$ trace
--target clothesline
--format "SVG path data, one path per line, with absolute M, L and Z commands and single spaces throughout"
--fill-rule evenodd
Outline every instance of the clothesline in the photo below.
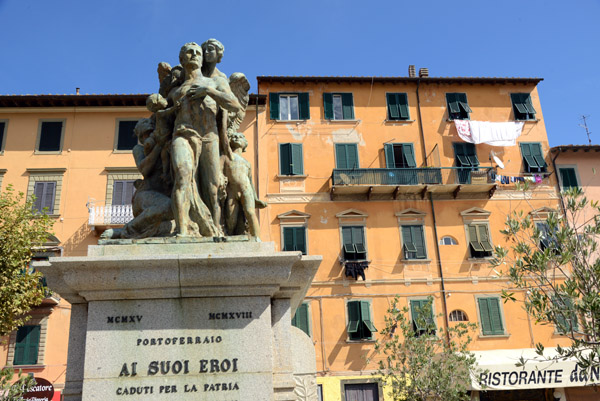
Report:
M 536 174 L 532 176 L 513 176 L 497 174 L 492 172 L 491 177 L 493 181 L 506 185 L 518 182 L 529 182 L 537 185 L 542 183 L 545 177 L 540 174 Z
M 516 145 L 516 140 L 521 134 L 524 122 L 494 122 L 466 120 L 454 120 L 458 135 L 463 141 L 476 144 L 484 143 L 493 146 L 500 146 L 504 147 Z

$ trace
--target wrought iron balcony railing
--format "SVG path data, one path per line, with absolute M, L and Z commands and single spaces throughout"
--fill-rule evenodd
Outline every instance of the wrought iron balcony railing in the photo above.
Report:
M 494 184 L 491 174 L 492 168 L 480 168 L 432 167 L 430 168 L 370 168 L 348 169 L 334 169 L 332 175 L 332 186 L 339 186 L 351 185 L 364 186 L 372 186 L 376 185 L 395 186 L 414 185 L 412 186 L 427 185 L 469 185 Z

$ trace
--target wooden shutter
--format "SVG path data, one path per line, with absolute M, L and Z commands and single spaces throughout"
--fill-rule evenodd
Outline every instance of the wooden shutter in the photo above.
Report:
M 537 164 L 541 169 L 545 169 L 546 168 L 546 164 L 542 151 L 541 144 L 539 143 L 531 143 L 530 146 L 531 154 L 535 160 Z
M 300 329 L 305 332 L 310 337 L 309 324 L 309 317 L 308 304 L 302 303 L 297 309 L 294 316 L 292 320 L 292 325 Z
M 306 245 L 306 228 L 304 227 L 295 227 L 294 229 L 294 233 L 295 249 L 302 252 L 303 256 L 307 254 Z
M 412 239 L 416 249 L 416 259 L 426 259 L 426 252 L 424 240 L 423 226 L 419 225 L 414 225 L 410 226 L 412 234 Z
M 373 332 L 377 332 L 377 330 L 372 322 L 372 320 L 370 312 L 370 303 L 367 301 L 360 301 L 361 309 L 361 318 L 362 322 L 367 329 L 368 329 L 369 333 L 365 333 L 364 337 L 372 337 L 371 333 Z
M 458 167 L 469 167 L 472 165 L 471 164 L 468 157 L 467 156 L 466 143 L 462 143 L 454 142 L 453 145 L 455 153 L 455 155 Z
M 115 205 L 122 205 L 123 196 L 125 183 L 124 181 L 114 181 L 113 184 L 113 191 L 112 204 Z
M 477 225 L 468 225 L 469 243 L 473 250 L 473 251 L 478 252 L 483 252 L 484 250 L 479 241 L 477 229 Z M 476 255 L 472 255 L 473 258 Z
M 398 95 L 397 93 L 400 116 L 400 119 L 404 120 L 408 120 L 410 118 L 408 105 L 408 101 L 407 94 L 405 93 L 399 93 Z
M 283 227 L 283 251 L 294 251 L 295 249 L 295 237 L 294 239 L 295 234 L 294 227 Z
M 342 100 L 343 118 L 345 120 L 352 120 L 354 119 L 354 115 L 353 96 L 351 93 L 342 93 L 341 96 Z
M 36 182 L 34 189 L 34 194 L 36 198 L 34 205 L 35 210 L 42 212 L 44 208 L 47 208 L 47 214 L 53 214 L 54 210 L 54 202 L 56 182 Z
M 15 354 L 13 364 L 16 365 L 32 365 L 37 363 L 41 327 L 39 325 L 35 326 L 23 326 L 18 329 L 15 347 Z
M 527 172 L 532 172 L 531 169 L 536 169 L 540 167 L 537 163 L 533 156 L 530 143 L 520 143 L 520 145 L 522 156 L 525 160 L 526 164 L 526 168 Z
M 403 157 L 406 161 L 406 165 L 410 168 L 416 168 L 416 164 L 414 152 L 413 144 L 407 143 L 409 144 L 402 144 L 402 151 Z
M 472 111 L 468 105 L 466 93 L 456 93 L 459 107 L 466 113 L 471 113 Z M 468 114 L 466 116 L 466 118 L 468 118 Z
M 293 143 L 290 144 L 291 148 L 291 175 L 303 175 L 303 159 L 302 144 Z
M 578 324 L 577 315 L 573 307 L 573 303 L 570 297 L 566 296 L 567 295 L 561 296 L 555 294 L 552 297 L 552 301 L 556 310 L 557 310 L 555 314 L 558 325 L 557 326 L 558 331 L 562 332 L 563 327 L 569 331 L 578 329 Z
M 362 383 L 360 384 L 345 384 L 344 389 L 345 401 L 379 401 L 378 386 L 376 383 Z
M 302 120 L 309 120 L 310 118 L 309 96 L 309 93 L 305 92 L 298 94 L 299 112 L 299 119 Z
M 384 144 L 384 149 L 386 164 L 386 168 L 394 168 L 396 167 L 394 155 L 394 146 L 395 145 L 387 143 L 389 144 Z
M 479 242 L 484 251 L 487 252 L 491 253 L 493 250 L 489 236 L 488 228 L 486 225 L 480 224 L 482 225 L 477 225 L 478 237 Z
M 464 148 L 466 156 L 469 161 L 469 162 L 472 167 L 476 167 L 480 165 L 476 152 L 476 148 L 474 144 L 466 143 L 465 142 L 464 147 Z
M 456 93 L 447 93 L 446 95 L 448 110 L 449 110 L 449 114 L 452 113 L 457 114 L 455 113 L 460 113 L 460 108 L 458 104 L 458 100 L 457 95 Z
M 360 315 L 360 301 L 350 301 L 347 303 L 348 315 L 348 332 L 351 339 L 360 339 L 359 329 Z
M 291 144 L 288 143 L 284 144 L 280 144 L 280 171 L 281 175 L 291 175 L 292 171 L 291 162 Z
M 324 111 L 324 119 L 330 120 L 333 119 L 333 97 L 332 93 L 323 93 Z
M 482 330 L 483 335 L 499 335 L 504 334 L 504 329 L 503 327 L 499 299 L 495 297 L 489 298 L 479 298 L 478 301 L 480 311 L 480 315 Z
M 45 186 L 45 182 L 37 182 L 35 183 L 34 192 L 35 200 L 34 205 L 34 209 L 40 212 L 41 212 L 43 208 L 42 204 L 43 204 Z
M 336 157 L 336 168 L 341 169 L 345 169 L 349 168 L 348 165 L 347 155 L 346 148 L 346 144 L 337 144 L 335 145 Z
M 279 93 L 269 93 L 269 99 L 270 115 L 270 119 L 275 120 L 279 120 L 280 118 L 279 97 Z
M 578 187 L 576 175 L 575 170 L 574 168 L 559 168 L 562 184 L 563 189 L 576 188 Z
M 399 120 L 400 118 L 400 114 L 398 98 L 398 94 L 392 93 L 387 93 L 386 95 L 388 110 L 388 116 L 390 120 Z
M 412 234 L 411 226 L 402 226 L 401 228 L 403 245 L 405 249 L 405 257 L 408 259 L 412 259 L 415 255 L 416 251 L 416 247 L 413 241 Z
M 417 331 L 426 330 L 426 326 L 425 321 L 419 318 L 420 310 L 427 304 L 427 300 L 411 300 L 410 303 L 411 311 L 411 315 L 413 323 Z

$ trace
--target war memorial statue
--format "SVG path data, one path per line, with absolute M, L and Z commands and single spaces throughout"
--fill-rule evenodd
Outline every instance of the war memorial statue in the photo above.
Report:
M 180 65 L 158 64 L 159 91 L 147 97 L 146 104 L 153 116 L 139 120 L 134 130 L 139 143 L 132 149 L 135 162 L 143 178 L 137 181 L 133 202 L 134 218 L 121 228 L 106 231 L 96 245 L 90 245 L 86 256 L 54 257 L 33 264 L 44 275 L 50 288 L 71 304 L 70 327 L 64 401 L 317 401 L 315 350 L 311 338 L 290 323 L 294 312 L 302 302 L 322 260 L 321 256 L 277 251 L 274 242 L 259 242 L 259 227 L 256 209 L 267 205 L 258 199 L 252 181 L 251 164 L 241 156 L 249 143 L 239 130 L 248 104 L 250 85 L 244 74 L 234 73 L 228 78 L 216 68 L 223 55 L 224 47 L 218 40 L 210 39 L 202 44 L 186 43 L 179 52 Z
M 134 218 L 122 228 L 106 230 L 103 239 L 137 239 L 153 237 L 212 237 L 220 241 L 229 236 L 247 234 L 253 239 L 259 240 L 259 225 L 255 208 L 266 208 L 266 203 L 258 199 L 252 181 L 251 165 L 241 155 L 248 143 L 243 134 L 237 131 L 244 117 L 248 103 L 250 84 L 243 73 L 234 73 L 229 78 L 215 67 L 223 57 L 224 47 L 217 39 L 209 39 L 200 46 L 193 42 L 184 44 L 179 53 L 179 65 L 172 67 L 164 61 L 158 65 L 159 91 L 147 98 L 146 107 L 153 113 L 151 117 L 139 121 L 135 128 L 138 143 L 133 150 L 134 159 L 143 179 L 136 182 L 136 191 L 132 200 Z

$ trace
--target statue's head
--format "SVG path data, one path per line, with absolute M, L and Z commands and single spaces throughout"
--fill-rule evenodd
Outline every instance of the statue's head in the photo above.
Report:
M 134 136 L 137 137 L 139 142 L 143 143 L 144 139 L 151 134 L 155 130 L 155 126 L 151 118 L 144 118 L 139 120 L 134 128 Z
M 194 63 L 201 67 L 203 58 L 202 53 L 202 49 L 196 42 L 190 42 L 183 45 L 180 50 L 179 56 L 179 60 L 182 66 L 190 63 Z
M 203 53 L 204 59 L 208 62 L 213 62 L 220 63 L 222 59 L 224 52 L 224 47 L 222 43 L 216 39 L 212 38 L 206 41 L 201 45 Z
M 239 132 L 229 132 L 228 135 L 230 143 L 230 147 L 235 150 L 237 148 L 242 148 L 242 152 L 246 152 L 245 151 L 248 146 L 248 142 L 243 133 Z
M 160 110 L 166 109 L 168 107 L 168 103 L 166 99 L 164 99 L 164 97 L 157 93 L 148 96 L 146 102 L 146 106 L 148 110 L 154 113 Z

